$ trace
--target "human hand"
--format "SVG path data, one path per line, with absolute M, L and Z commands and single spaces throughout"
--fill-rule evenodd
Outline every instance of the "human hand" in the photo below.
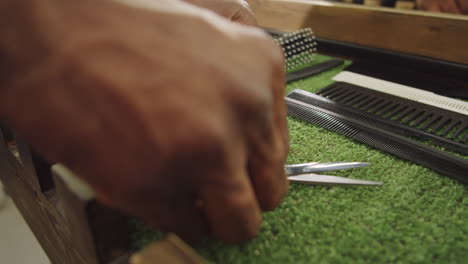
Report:
M 423 10 L 435 12 L 443 12 L 459 14 L 468 14 L 468 0 L 417 0 L 417 2 L 418 8 Z
M 253 26 L 257 25 L 256 19 L 246 0 L 184 0 L 187 2 L 197 6 L 211 10 L 220 15 L 232 21 L 247 25 Z
M 208 233 L 228 242 L 238 242 L 255 236 L 261 222 L 261 209 L 269 210 L 276 207 L 287 191 L 288 184 L 283 168 L 287 151 L 286 109 L 283 99 L 284 77 L 283 57 L 278 47 L 261 30 L 232 23 L 210 12 L 176 1 L 158 1 L 130 0 L 124 3 L 84 0 L 80 1 L 38 0 L 34 9 L 48 14 L 39 13 L 30 19 L 40 28 L 48 29 L 33 34 L 47 56 L 42 58 L 40 67 L 24 67 L 0 86 L 0 113 L 5 121 L 51 160 L 63 163 L 92 186 L 101 202 L 140 218 L 157 229 L 174 232 L 187 239 L 192 239 Z

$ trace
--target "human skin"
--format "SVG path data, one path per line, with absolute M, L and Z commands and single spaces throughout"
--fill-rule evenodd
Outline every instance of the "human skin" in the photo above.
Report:
M 417 2 L 418 8 L 423 10 L 435 12 L 442 12 L 460 14 L 468 14 L 468 0 L 417 0 Z
M 248 2 L 244 0 L 186 0 L 184 1 L 200 7 L 208 9 L 234 22 L 252 26 L 256 26 L 257 24 L 256 19 L 254 15 L 249 6 Z
M 275 43 L 259 29 L 231 22 L 210 11 L 176 0 L 128 0 L 112 1 L 79 0 L 4 0 L 0 2 L 1 21 L 0 53 L 3 59 L 0 65 L 0 118 L 50 160 L 64 164 L 91 185 L 102 203 L 137 217 L 159 230 L 174 232 L 190 241 L 207 234 L 228 242 L 242 242 L 256 235 L 262 220 L 261 211 L 275 208 L 287 192 L 288 184 L 283 168 L 288 149 L 286 114 L 283 98 L 284 80 L 284 58 Z

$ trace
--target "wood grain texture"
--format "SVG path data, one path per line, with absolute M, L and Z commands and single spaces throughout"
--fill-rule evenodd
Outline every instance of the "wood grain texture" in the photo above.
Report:
M 23 168 L 5 147 L 3 136 L 0 136 L 0 177 L 14 202 L 46 253 L 52 263 L 69 264 L 98 264 L 96 254 L 92 248 L 92 240 L 85 221 L 79 216 L 85 205 L 80 205 L 75 202 L 71 204 L 67 203 L 67 198 L 63 200 L 57 195 L 52 196 L 46 196 L 33 184 L 27 179 L 32 179 L 33 175 L 26 175 L 26 172 L 32 172 L 32 168 Z M 61 184 L 57 184 L 57 192 L 62 193 L 62 188 Z M 22 155 L 22 159 L 28 159 Z M 69 212 L 73 212 L 70 216 Z
M 31 157 L 31 153 L 26 144 L 17 139 L 19 147 L 22 164 L 20 164 L 7 148 L 3 134 L 0 129 L 0 178 L 21 213 L 53 264 L 102 264 L 107 263 L 127 252 L 129 248 L 128 219 L 124 216 L 95 202 L 88 203 L 81 200 L 68 190 L 61 178 L 51 174 L 43 175 L 38 175 Z M 41 185 L 39 179 L 50 176 L 54 184 L 53 188 L 44 189 Z
M 431 57 L 460 63 L 468 64 L 468 16 L 435 13 L 407 10 L 398 10 L 390 8 L 375 8 L 356 5 L 339 4 L 323 1 L 285 0 L 259 0 L 252 1 L 251 5 L 256 15 L 260 26 L 288 31 L 292 31 L 306 27 L 311 27 L 319 38 L 341 41 L 417 55 Z

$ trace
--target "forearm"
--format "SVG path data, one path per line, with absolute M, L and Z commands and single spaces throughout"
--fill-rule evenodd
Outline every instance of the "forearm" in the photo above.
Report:
M 2 57 L 0 72 L 0 94 L 3 94 L 6 90 L 13 89 L 14 83 L 22 79 L 39 70 L 44 70 L 44 66 L 57 54 L 67 47 L 70 42 L 71 38 L 79 38 L 80 32 L 76 32 L 77 25 L 81 19 L 86 21 L 86 7 L 91 4 L 89 0 L 72 1 L 50 0 L 2 0 L 0 4 L 0 16 L 4 19 L 0 25 L 0 53 Z M 96 1 L 95 8 L 99 8 L 99 1 Z
M 125 9 L 130 5 L 144 9 L 161 9 L 162 13 L 192 13 L 198 11 L 191 8 L 184 8 L 186 5 L 176 0 L 84 0 L 74 1 L 52 0 L 0 0 L 0 15 L 2 19 L 0 25 L 0 89 L 2 89 L 9 80 L 14 79 L 38 67 L 52 56 L 67 47 L 67 43 L 86 40 L 93 30 L 103 32 L 96 29 L 102 26 L 99 21 L 101 17 L 126 15 Z M 86 24 L 90 30 L 85 32 L 78 30 Z M 169 12 L 171 9 L 177 9 L 173 12 Z

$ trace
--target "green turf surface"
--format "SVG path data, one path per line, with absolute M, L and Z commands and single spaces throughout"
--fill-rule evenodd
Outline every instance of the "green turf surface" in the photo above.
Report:
M 385 185 L 381 187 L 337 187 L 292 185 L 289 194 L 278 209 L 264 214 L 264 222 L 257 238 L 247 244 L 236 246 L 229 246 L 217 241 L 207 240 L 196 246 L 196 250 L 212 263 L 468 263 L 468 191 L 466 187 L 425 168 L 397 158 L 316 126 L 289 118 L 290 138 L 290 151 L 288 163 L 312 162 L 363 161 L 372 163 L 370 167 L 346 171 L 328 173 L 341 176 L 362 179 L 383 181 Z M 331 78 L 342 69 L 336 69 L 305 80 L 295 82 L 288 86 L 287 91 L 298 88 L 314 92 L 331 83 Z M 133 241 L 136 248 L 141 248 L 161 236 L 149 230 L 141 224 L 134 223 Z M 317 56 L 316 63 L 325 60 L 326 56 Z

